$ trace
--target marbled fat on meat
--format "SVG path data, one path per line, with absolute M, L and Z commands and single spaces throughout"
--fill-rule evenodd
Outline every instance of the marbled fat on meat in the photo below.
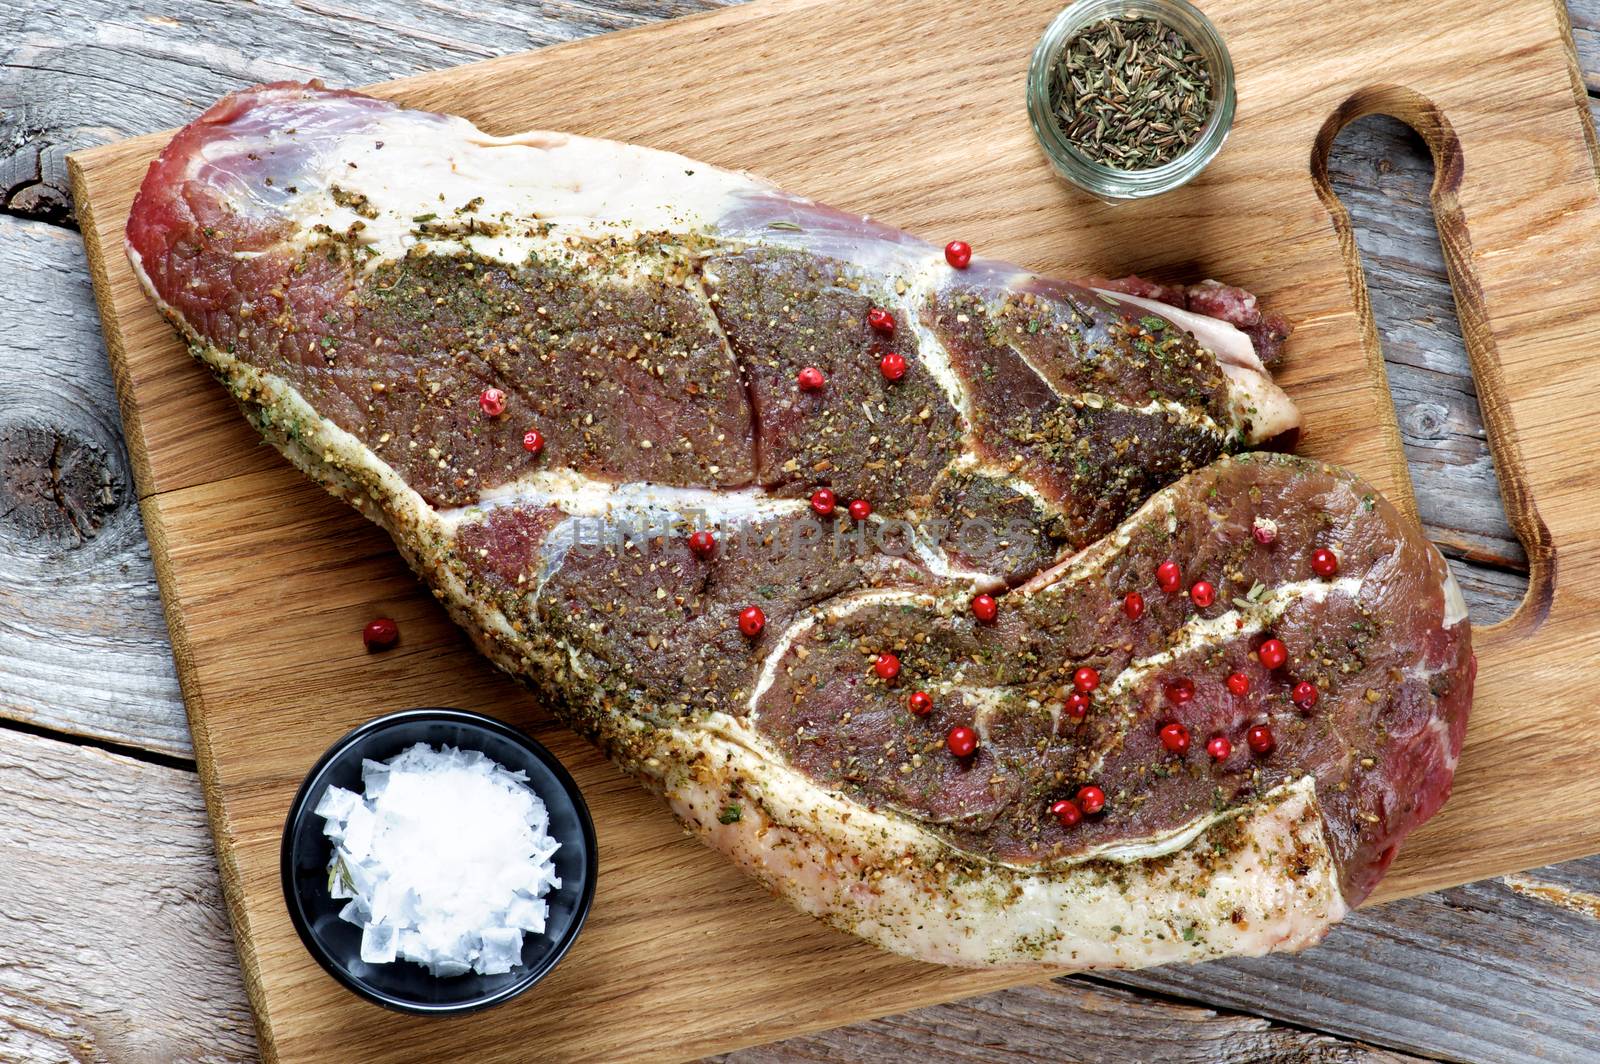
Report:
M 1242 452 L 1294 433 L 1299 416 L 1262 365 L 1285 329 L 1236 288 L 1167 289 L 1049 280 L 997 261 L 952 271 L 937 249 L 889 227 L 669 153 L 551 132 L 492 138 L 465 121 L 314 86 L 278 84 L 231 95 L 179 133 L 150 170 L 128 221 L 128 253 L 151 296 L 265 436 L 304 471 L 382 525 L 483 651 L 665 800 L 689 828 L 805 911 L 888 948 L 931 961 L 970 965 L 1131 966 L 1308 946 L 1374 887 L 1404 836 L 1445 801 L 1465 725 L 1474 670 L 1465 611 L 1441 557 L 1396 510 L 1349 472 L 1283 455 Z M 1218 590 L 1209 606 L 1156 589 L 1154 570 L 1168 558 Z M 1105 809 L 1068 828 L 1049 810 L 1087 783 L 1104 790 Z M 1063 710 L 1077 668 L 1101 677 L 1082 720 Z M 977 752 L 959 759 L 944 744 L 953 726 L 976 730 Z M 1176 721 L 1195 737 L 1186 754 L 1166 750 L 1157 736 Z M 1317 547 L 1337 552 L 1339 573 L 1317 577 L 1308 560 Z M 1263 667 L 1257 648 L 1270 637 L 1288 648 L 1282 668 Z M 766 615 L 759 637 L 740 633 L 738 611 L 754 604 Z M 999 599 L 998 617 L 983 624 L 968 606 L 980 591 Z M 807 503 L 821 486 L 837 494 L 838 512 L 823 519 Z M 506 412 L 488 417 L 477 401 L 487 387 L 506 393 Z M 1252 753 L 1245 730 L 1270 726 L 1276 749 Z M 710 557 L 689 548 L 688 531 L 717 529 Z M 1233 752 L 1215 762 L 1203 750 L 1211 735 L 1230 737 Z M 1258 518 L 1277 522 L 1270 547 L 1250 534 Z M 1289 694 L 1302 681 L 1320 692 L 1310 709 Z M 892 653 L 901 671 L 887 682 L 872 666 Z M 808 366 L 827 378 L 819 391 L 796 386 Z M 906 362 L 898 380 L 879 370 L 886 354 Z M 845 517 L 851 499 L 871 502 L 869 519 Z M 1223 686 L 1235 670 L 1251 681 L 1245 696 Z M 893 329 L 868 325 L 874 307 L 893 314 Z M 913 714 L 911 692 L 927 691 L 933 709 Z M 545 441 L 536 457 L 521 442 L 536 427 Z

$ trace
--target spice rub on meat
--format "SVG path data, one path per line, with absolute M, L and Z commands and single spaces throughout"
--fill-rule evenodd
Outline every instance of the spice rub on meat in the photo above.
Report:
M 1137 965 L 1307 946 L 1372 888 L 1400 841 L 1447 796 L 1473 682 L 1465 612 L 1441 558 L 1415 529 L 1350 473 L 1284 456 L 1237 453 L 1294 432 L 1299 416 L 1266 371 L 1235 298 L 1214 317 L 1130 291 L 1044 279 L 1003 263 L 952 256 L 889 227 L 672 154 L 549 132 L 492 138 L 464 121 L 315 86 L 271 85 L 230 96 L 182 131 L 152 167 L 128 221 L 129 254 L 152 297 L 269 440 L 302 469 L 383 526 L 482 650 L 665 800 L 690 829 L 805 911 L 895 951 L 950 964 Z M 1177 724 L 1191 740 L 1179 750 L 1161 740 Z M 1182 575 L 1165 590 L 1156 573 L 1169 561 Z

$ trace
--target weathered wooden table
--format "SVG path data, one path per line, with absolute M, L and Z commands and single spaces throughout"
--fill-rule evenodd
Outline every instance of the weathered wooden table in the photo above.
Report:
M 183 712 L 66 183 L 66 151 L 185 122 L 222 93 L 249 82 L 314 76 L 356 85 L 712 7 L 718 0 L 480 0 L 463 8 L 430 0 L 314 0 L 237 5 L 223 0 L 23 0 L 0 9 L 0 300 L 0 1061 L 254 1060 L 254 1036 L 223 909 Z M 1600 857 L 1361 911 L 1306 955 L 1057 980 L 732 1054 L 728 1061 L 875 1060 L 1600 1060 Z M 1525 556 L 1505 523 L 1427 200 L 1431 165 L 1418 139 L 1396 122 L 1371 118 L 1345 131 L 1334 157 L 1336 186 L 1355 218 L 1423 518 L 1464 582 L 1476 621 L 1506 616 L 1522 594 Z M 1600 92 L 1600 0 L 1569 0 L 1576 46 L 1591 92 Z

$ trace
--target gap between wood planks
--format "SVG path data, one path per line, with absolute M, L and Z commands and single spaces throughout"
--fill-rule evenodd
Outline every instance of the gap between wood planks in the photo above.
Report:
M 197 763 L 193 757 L 180 757 L 132 744 L 121 743 L 99 736 L 70 733 L 29 722 L 12 719 L 0 719 L 0 731 L 8 731 L 97 750 L 147 764 L 197 774 Z

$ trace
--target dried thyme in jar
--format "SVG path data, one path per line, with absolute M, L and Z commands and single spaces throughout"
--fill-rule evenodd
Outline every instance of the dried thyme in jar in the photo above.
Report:
M 1214 107 L 1212 75 L 1207 59 L 1177 29 L 1153 17 L 1131 14 L 1105 18 L 1079 29 L 1062 45 L 1049 75 L 1049 112 L 1064 138 L 1088 159 L 1119 171 L 1151 170 L 1175 159 L 1197 141 Z

